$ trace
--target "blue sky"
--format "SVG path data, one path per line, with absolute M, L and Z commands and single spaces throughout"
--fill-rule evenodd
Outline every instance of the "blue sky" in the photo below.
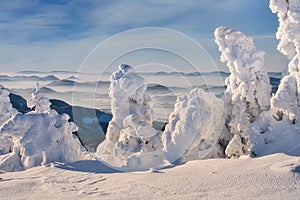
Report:
M 72 0 L 68 1 L 60 0 L 1 0 L 0 13 L 0 43 L 1 47 L 0 54 L 0 71 L 36 70 L 77 70 L 84 59 L 92 49 L 102 41 L 113 35 L 133 28 L 152 27 L 170 28 L 188 35 L 204 46 L 221 70 L 226 68 L 219 61 L 219 53 L 213 39 L 213 33 L 216 28 L 222 25 L 241 31 L 250 36 L 254 37 L 254 42 L 258 47 L 266 52 L 266 65 L 269 71 L 283 70 L 287 60 L 276 49 L 277 42 L 275 35 L 278 25 L 277 16 L 271 13 L 268 0 L 187 0 L 183 1 L 177 0 L 161 0 L 157 1 L 149 0 L 138 1 L 132 0 L 115 1 L 105 0 Z

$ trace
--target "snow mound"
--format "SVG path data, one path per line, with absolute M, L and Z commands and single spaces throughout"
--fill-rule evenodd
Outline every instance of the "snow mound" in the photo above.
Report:
M 256 121 L 250 126 L 248 131 L 251 138 L 252 143 L 251 150 L 253 156 L 263 156 L 272 154 L 277 153 L 284 153 L 288 155 L 296 156 L 300 156 L 300 123 L 292 124 L 291 123 L 288 117 L 283 117 L 283 120 L 278 121 L 274 118 L 274 114 L 271 109 L 271 111 L 267 111 L 262 113 Z
M 249 137 L 247 133 L 247 129 L 250 124 L 255 121 L 261 112 L 269 109 L 271 88 L 269 81 L 269 79 L 264 67 L 264 53 L 256 48 L 251 37 L 248 37 L 241 32 L 232 30 L 225 27 L 220 27 L 215 30 L 215 41 L 219 47 L 219 51 L 221 52 L 221 61 L 227 63 L 227 65 L 231 74 L 225 81 L 227 88 L 224 95 L 227 126 L 229 130 L 234 136 L 232 140 L 227 147 L 226 152 L 227 156 L 240 156 L 241 154 L 249 152 L 250 145 Z
M 190 93 L 177 98 L 174 111 L 169 115 L 169 122 L 164 131 L 162 138 L 166 158 L 171 164 L 179 158 L 181 162 L 204 158 L 212 149 L 218 141 L 224 125 L 223 106 L 223 100 L 216 98 L 214 94 L 205 92 L 203 89 L 195 88 Z
M 9 171 L 14 171 L 25 170 L 35 166 L 44 165 L 53 162 L 71 162 L 82 159 L 88 158 L 88 154 L 81 145 L 77 137 L 71 133 L 77 130 L 76 124 L 68 122 L 69 118 L 67 114 L 60 115 L 54 110 L 48 110 L 48 105 L 51 105 L 42 95 L 37 88 L 36 92 L 32 96 L 32 102 L 36 102 L 29 105 L 35 105 L 36 110 L 26 114 L 19 113 L 15 117 L 10 119 L 6 124 L 4 124 L 0 131 L 0 170 Z

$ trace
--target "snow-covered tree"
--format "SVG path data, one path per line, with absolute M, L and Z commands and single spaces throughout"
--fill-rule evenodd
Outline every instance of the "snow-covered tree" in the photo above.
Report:
M 231 75 L 226 79 L 225 83 L 227 87 L 224 97 L 225 102 L 226 122 L 228 129 L 234 136 L 227 147 L 226 153 L 229 157 L 234 156 L 239 156 L 243 153 L 248 153 L 250 146 L 249 141 L 249 137 L 247 133 L 247 129 L 250 123 L 254 122 L 261 112 L 269 109 L 269 105 L 271 88 L 269 81 L 269 79 L 264 67 L 264 53 L 256 48 L 252 38 L 248 37 L 241 32 L 232 30 L 225 27 L 220 27 L 215 30 L 215 41 L 218 45 L 221 53 L 221 61 L 227 63 Z
M 279 26 L 277 31 L 276 36 L 279 41 L 278 50 L 288 57 L 291 61 L 289 62 L 288 69 L 289 75 L 283 78 L 276 94 L 271 100 L 271 106 L 274 113 L 274 117 L 278 120 L 282 120 L 283 117 L 287 117 L 291 123 L 295 123 L 299 120 L 300 116 L 300 25 L 300 1 L 298 0 L 270 0 L 270 7 L 273 13 L 277 13 L 279 20 Z
M 114 72 L 110 78 L 111 83 L 110 86 L 111 108 L 113 117 L 108 127 L 105 141 L 98 146 L 96 154 L 98 158 L 116 167 L 132 168 L 134 170 L 145 169 L 151 167 L 153 161 L 146 163 L 149 161 L 142 161 L 146 155 L 151 157 L 153 152 L 153 160 L 156 153 L 162 149 L 161 138 L 161 131 L 154 129 L 152 125 L 152 117 L 151 100 L 149 96 L 146 92 L 147 84 L 144 78 L 138 75 L 132 67 L 125 64 L 121 64 L 118 71 Z
M 273 13 L 277 13 L 279 20 L 279 27 L 276 36 L 279 41 L 277 49 L 291 60 L 288 66 L 288 70 L 289 74 L 283 77 L 276 93 L 271 99 L 271 106 L 270 111 L 264 112 L 258 118 L 250 127 L 248 131 L 252 142 L 251 152 L 255 155 L 260 156 L 267 155 L 273 153 L 286 153 L 290 155 L 300 155 L 300 149 L 299 142 L 300 136 L 299 132 L 300 126 L 299 120 L 300 116 L 299 92 L 300 92 L 299 55 L 300 27 L 299 28 L 300 18 L 300 0 L 270 0 L 270 7 Z
M 48 98 L 46 98 L 42 92 L 40 90 L 39 82 L 38 84 L 36 81 L 35 86 L 36 91 L 35 92 L 31 94 L 31 98 L 27 101 L 28 107 L 34 109 L 36 113 L 45 113 L 49 112 L 51 108 L 50 109 L 51 104 Z
M 73 133 L 77 128 L 75 124 L 68 121 L 70 117 L 66 114 L 60 115 L 54 110 L 50 110 L 50 102 L 39 92 L 38 87 L 32 95 L 32 99 L 29 105 L 35 107 L 35 111 L 25 114 L 19 113 L 11 117 L 0 129 L 0 170 L 11 171 L 15 171 L 27 169 L 35 166 L 44 165 L 53 162 L 71 162 L 83 159 L 90 158 L 89 154 L 85 150 L 78 139 Z M 14 113 L 11 108 L 11 104 L 8 102 L 7 93 L 2 87 L 0 91 L 1 99 L 5 104 L 5 109 L 9 108 L 7 113 Z M 1 111 L 6 111 L 2 109 Z
M 17 110 L 13 108 L 11 103 L 10 100 L 9 95 L 9 91 L 1 85 L 0 86 L 0 130 L 2 126 L 5 122 L 6 122 L 11 118 L 12 118 L 17 114 Z
M 224 125 L 223 106 L 223 101 L 216 98 L 214 94 L 208 93 L 201 89 L 193 89 L 189 94 L 178 97 L 174 112 L 169 116 L 169 123 L 163 133 L 159 130 L 154 129 L 152 125 L 152 113 L 150 99 L 146 92 L 147 84 L 144 78 L 138 75 L 132 67 L 123 64 L 119 66 L 119 70 L 114 73 L 111 77 L 110 93 L 113 118 L 109 124 L 105 141 L 98 146 L 96 154 L 97 158 L 109 164 L 122 170 L 145 170 L 154 167 L 161 167 L 169 164 L 181 157 L 181 161 L 197 159 L 205 157 L 215 145 L 218 141 L 220 135 Z
M 175 106 L 174 110 L 169 117 L 169 122 L 166 127 L 162 137 L 166 159 L 171 163 L 180 158 L 182 162 L 190 160 L 200 159 L 206 157 L 218 142 L 221 133 L 224 126 L 223 101 L 219 99 L 212 93 L 208 93 L 200 88 L 195 88 L 185 95 L 178 97 Z M 219 152 L 215 152 L 215 154 L 222 154 L 221 148 L 219 148 Z

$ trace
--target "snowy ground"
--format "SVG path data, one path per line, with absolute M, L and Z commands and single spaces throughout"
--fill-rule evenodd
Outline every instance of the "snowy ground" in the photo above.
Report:
M 104 166 L 99 161 L 79 161 L 69 165 L 56 164 L 46 167 L 38 167 L 32 168 L 26 171 L 7 173 L 0 173 L 0 199 L 7 199 L 116 199 L 299 199 L 300 193 L 300 157 L 294 157 L 281 154 L 275 154 L 259 158 L 223 159 L 214 159 L 193 161 L 183 165 L 172 168 L 161 170 L 157 172 L 133 173 L 119 173 Z

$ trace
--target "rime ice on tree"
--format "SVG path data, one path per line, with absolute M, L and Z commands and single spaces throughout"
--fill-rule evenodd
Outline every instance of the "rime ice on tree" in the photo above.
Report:
M 36 91 L 35 92 L 31 94 L 31 98 L 29 99 L 27 103 L 29 108 L 34 108 L 35 112 L 38 113 L 45 113 L 50 111 L 50 106 L 51 104 L 48 98 L 46 98 L 42 92 L 40 90 L 39 83 L 35 83 L 35 87 Z
M 10 101 L 9 95 L 9 91 L 6 89 L 1 85 L 0 86 L 0 128 L 1 130 L 1 126 L 11 118 L 15 116 L 17 114 L 17 110 L 15 110 L 12 106 L 11 102 Z
M 89 156 L 80 143 L 78 138 L 71 133 L 78 130 L 75 124 L 68 121 L 70 117 L 66 114 L 59 115 L 56 111 L 50 109 L 50 103 L 48 99 L 44 97 L 37 86 L 35 91 L 32 95 L 29 104 L 31 107 L 35 107 L 35 111 L 24 114 L 19 113 L 8 120 L 0 129 L 0 170 L 9 171 L 15 171 L 27 169 L 36 166 L 44 165 L 53 162 L 71 162 L 88 158 Z M 5 105 L 6 109 L 10 109 L 9 113 L 14 113 L 11 108 L 11 105 L 6 91 L 1 88 L 0 93 L 0 105 Z
M 239 156 L 243 153 L 246 153 L 250 150 L 247 132 L 247 129 L 250 123 L 254 121 L 262 111 L 269 109 L 269 102 L 271 89 L 268 76 L 264 68 L 264 52 L 257 49 L 254 45 L 252 38 L 248 37 L 239 31 L 234 31 L 225 27 L 216 28 L 215 35 L 215 41 L 218 45 L 221 52 L 221 61 L 226 62 L 231 74 L 225 81 L 227 88 L 224 95 L 226 110 L 227 124 L 230 131 L 234 136 L 230 142 L 226 150 L 226 154 L 229 156 Z
M 291 59 L 288 66 L 289 75 L 283 78 L 276 94 L 271 100 L 271 105 L 272 109 L 275 113 L 277 120 L 281 120 L 285 116 L 289 119 L 291 123 L 295 123 L 299 120 L 300 116 L 300 49 L 300 25 L 299 27 L 300 19 L 300 0 L 270 0 L 270 7 L 273 13 L 277 13 L 279 20 L 279 26 L 277 31 L 276 36 L 279 41 L 278 50 Z
M 195 160 L 196 159 L 203 158 L 208 155 L 218 140 L 224 125 L 223 106 L 223 100 L 216 98 L 214 94 L 205 92 L 202 88 L 195 88 L 185 95 L 178 97 L 175 106 L 174 110 L 169 117 L 169 122 L 162 136 L 162 139 L 167 160 L 172 163 L 173 162 L 180 157 L 181 161 Z
M 128 65 L 123 64 L 119 66 L 119 70 L 113 73 L 110 79 L 111 83 L 110 87 L 111 107 L 113 117 L 109 124 L 106 136 L 106 140 L 98 146 L 96 155 L 100 159 L 114 166 L 123 167 L 134 167 L 135 162 L 141 162 L 143 161 L 136 161 L 143 158 L 139 157 L 144 153 L 150 153 L 147 155 L 153 155 L 149 152 L 161 151 L 162 147 L 160 136 L 162 132 L 152 128 L 152 111 L 150 107 L 150 98 L 146 92 L 147 85 L 145 79 L 138 75 L 133 68 Z M 139 167 L 143 168 L 142 163 Z
M 152 118 L 150 104 L 150 98 L 145 92 L 147 85 L 144 79 L 137 74 L 133 68 L 127 65 L 120 65 L 118 70 L 111 77 L 110 94 L 113 118 L 109 125 L 105 141 L 98 146 L 96 154 L 97 158 L 115 167 L 119 167 L 123 170 L 146 170 L 153 167 L 159 167 L 167 165 L 181 157 L 181 161 L 187 161 L 202 158 L 207 155 L 217 142 L 224 125 L 223 108 L 223 103 L 221 99 L 217 99 L 214 94 L 208 93 L 199 88 L 194 89 L 188 94 L 178 97 L 174 111 L 169 118 L 169 122 L 164 132 L 156 130 L 152 127 Z

